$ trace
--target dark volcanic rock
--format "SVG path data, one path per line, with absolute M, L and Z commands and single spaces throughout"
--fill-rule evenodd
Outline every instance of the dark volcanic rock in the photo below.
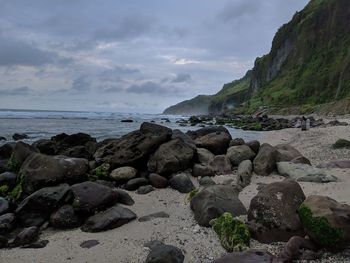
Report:
M 118 194 L 110 188 L 93 182 L 84 182 L 82 183 L 73 185 L 71 188 L 74 197 L 73 206 L 75 211 L 79 213 L 88 214 L 92 214 L 96 212 L 96 211 L 100 211 L 115 204 L 118 198 Z
M 85 240 L 87 241 L 83 241 L 80 245 L 80 247 L 84 248 L 88 248 L 88 249 L 93 247 L 101 243 L 97 240 Z
M 238 193 L 232 186 L 222 185 L 213 185 L 205 188 L 194 196 L 191 200 L 191 208 L 194 212 L 194 216 L 199 225 L 204 226 L 209 226 L 209 221 L 216 218 L 220 216 L 225 212 L 228 212 L 235 216 L 244 215 L 246 214 L 246 210 L 243 204 L 238 198 Z
M 17 164 L 18 165 L 18 169 L 26 160 L 26 159 L 32 156 L 39 151 L 34 147 L 28 144 L 21 142 L 17 142 L 14 147 L 13 150 L 11 157 Z
M 215 176 L 215 172 L 213 168 L 212 167 L 208 165 L 208 166 L 200 164 L 196 164 L 193 166 L 192 175 L 195 177 L 211 177 Z
M 237 146 L 233 146 L 229 148 L 227 152 L 227 156 L 230 160 L 233 167 L 237 167 L 242 161 L 247 160 L 252 160 L 255 156 L 256 155 L 252 149 L 249 146 L 245 145 L 241 145 Z
M 213 185 L 217 184 L 209 177 L 201 177 L 203 178 L 199 179 L 199 184 L 202 186 L 206 186 Z
M 24 229 L 16 236 L 13 242 L 14 245 L 17 246 L 21 246 L 29 244 L 34 242 L 38 239 L 39 235 L 39 230 L 36 226 L 32 226 Z
M 195 189 L 195 188 L 191 180 L 187 174 L 177 174 L 170 179 L 169 182 L 170 187 L 182 193 L 188 193 Z
M 57 150 L 56 149 L 56 144 L 54 141 L 47 139 L 42 139 L 33 143 L 32 146 L 36 148 L 40 151 L 40 153 L 48 155 L 55 155 Z
M 217 155 L 224 154 L 226 154 L 226 152 L 229 146 L 231 139 L 231 135 L 226 133 L 227 132 L 218 132 L 214 133 L 211 133 L 198 138 L 195 141 L 196 146 L 200 148 L 204 148 Z
M 197 148 L 197 152 L 196 159 L 199 164 L 205 165 L 209 165 L 214 159 L 215 155 L 208 150 L 203 148 Z
M 58 186 L 52 187 L 43 188 L 35 192 L 26 198 L 21 202 L 16 210 L 16 216 L 18 220 L 22 225 L 27 226 L 38 226 L 42 225 L 45 221 L 49 219 L 51 213 L 61 205 L 66 202 L 69 197 L 70 191 L 69 185 L 63 184 Z
M 280 263 L 273 255 L 266 251 L 264 251 L 251 249 L 243 252 L 234 252 L 226 255 L 212 262 L 213 263 L 262 263 L 266 262 L 267 263 Z
M 304 234 L 297 211 L 299 207 L 305 199 L 305 196 L 299 184 L 292 180 L 283 180 L 285 181 L 272 183 L 263 187 L 251 201 L 248 213 L 248 218 L 250 225 L 252 236 L 260 242 L 267 243 L 281 241 L 287 242 L 292 236 Z
M 260 142 L 256 140 L 252 140 L 252 141 L 247 142 L 245 145 L 249 146 L 255 153 L 258 153 L 260 148 Z
M 37 241 L 33 243 L 25 245 L 24 245 L 20 248 L 25 248 L 38 249 L 46 247 L 49 242 L 48 240 L 39 240 L 41 241 Z
M 6 141 L 7 139 L 5 137 L 1 136 L 0 137 L 0 141 Z
M 113 191 L 117 192 L 118 196 L 118 203 L 120 203 L 126 205 L 131 206 L 135 203 L 131 196 L 126 192 L 120 189 L 116 189 Z
M 9 159 L 11 157 L 13 150 L 15 146 L 15 143 L 7 143 L 1 146 L 0 147 L 0 159 Z
M 0 248 L 3 248 L 7 247 L 8 243 L 7 237 L 6 239 L 5 237 L 0 235 Z
M 243 188 L 249 185 L 251 181 L 252 173 L 253 168 L 252 163 L 250 160 L 246 160 L 242 162 L 241 162 L 238 167 L 237 174 L 238 180 L 237 184 Z
M 15 133 L 14 135 L 13 133 L 12 139 L 16 141 L 24 139 L 28 139 L 30 137 L 26 134 L 22 133 Z
M 176 172 L 185 170 L 191 166 L 195 151 L 193 147 L 184 142 L 180 139 L 175 139 L 163 144 L 162 144 L 152 156 L 148 163 L 148 171 L 156 173 L 163 175 L 169 175 Z
M 81 225 L 81 221 L 77 215 L 76 214 L 73 207 L 70 205 L 65 205 L 61 207 L 58 210 L 51 214 L 50 219 L 50 224 L 54 227 L 56 228 L 67 229 L 78 227 Z
M 147 263 L 183 263 L 185 258 L 181 250 L 180 249 L 170 245 L 166 245 L 159 241 L 153 241 L 146 244 L 145 245 L 145 246 L 149 247 L 151 250 L 147 257 L 146 262 Z
M 258 153 L 253 162 L 254 170 L 255 174 L 266 176 L 270 174 L 276 167 L 277 151 L 275 148 L 268 144 L 265 143 L 261 145 L 261 146 Z
M 120 206 L 114 206 L 104 211 L 94 215 L 87 219 L 81 228 L 83 232 L 97 232 L 104 231 L 115 228 L 119 227 L 131 221 L 137 217 L 135 213 L 128 209 Z
M 8 212 L 9 212 L 10 208 L 10 205 L 8 201 L 4 198 L 0 197 L 0 215 L 2 215 Z
M 149 157 L 158 147 L 160 145 L 170 140 L 172 133 L 171 129 L 158 125 L 150 123 L 143 123 L 140 128 L 140 130 L 129 133 L 119 139 L 111 141 L 97 150 L 94 156 L 98 164 L 109 163 L 113 169 L 124 166 L 143 167 L 146 163 Z
M 147 215 L 143 216 L 138 219 L 139 222 L 144 222 L 149 221 L 156 218 L 169 218 L 169 214 L 168 214 L 164 212 L 156 212 L 158 213 L 154 213 Z
M 245 141 L 241 138 L 236 138 L 232 140 L 231 139 L 231 143 L 230 141 L 229 147 L 243 145 L 245 144 Z
M 145 178 L 135 178 L 130 180 L 126 183 L 125 188 L 127 190 L 132 191 L 136 190 L 141 186 L 148 185 L 149 183 L 149 181 Z
M 155 190 L 154 189 L 151 185 L 144 185 L 146 186 L 141 186 L 137 189 L 136 193 L 139 194 L 144 195 L 142 194 L 147 194 Z
M 5 172 L 1 174 L 0 175 L 0 186 L 6 185 L 10 188 L 12 188 L 16 185 L 17 175 L 17 174 L 10 172 Z
M 167 179 L 157 174 L 153 173 L 149 175 L 149 180 L 151 185 L 156 188 L 164 188 L 168 187 L 168 183 L 169 184 Z
M 194 140 L 198 138 L 206 135 L 212 133 L 221 132 L 228 133 L 226 134 L 230 135 L 230 133 L 225 127 L 221 126 L 208 126 L 210 127 L 205 127 L 201 129 L 194 131 L 188 131 L 186 134 Z
M 65 183 L 72 184 L 84 181 L 87 177 L 86 174 L 89 168 L 87 159 L 73 158 L 68 158 L 64 156 L 49 156 L 41 154 L 34 154 L 28 158 L 22 166 L 20 172 L 23 178 L 23 191 L 28 194 L 29 194 L 43 187 L 49 186 L 56 185 L 60 183 Z
M 310 165 L 311 164 L 309 160 L 302 155 L 299 151 L 290 145 L 288 144 L 278 144 L 280 145 L 276 145 L 275 148 L 277 151 L 276 163 L 277 162 L 287 162 L 298 159 L 298 160 L 302 160 L 302 156 L 305 163 Z
M 0 218 L 0 234 L 5 234 L 9 233 L 13 228 L 14 230 L 15 224 L 15 214 L 11 213 L 6 213 L 8 214 L 1 215 Z
M 221 175 L 232 174 L 232 167 L 231 163 L 229 159 L 226 155 L 216 155 L 213 160 L 210 164 L 210 167 L 215 171 L 213 172 L 217 175 Z

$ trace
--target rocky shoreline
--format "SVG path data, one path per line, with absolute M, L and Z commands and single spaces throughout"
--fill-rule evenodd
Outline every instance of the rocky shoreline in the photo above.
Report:
M 321 185 L 341 184 L 342 176 L 327 169 L 314 167 L 309 159 L 289 143 L 274 145 L 257 141 L 246 142 L 239 138 L 232 138 L 227 129 L 221 126 L 210 126 L 185 133 L 152 123 L 143 123 L 139 130 L 129 133 L 118 139 L 109 139 L 99 142 L 87 134 L 80 133 L 71 135 L 60 134 L 48 140 L 41 140 L 29 145 L 22 142 L 8 143 L 0 147 L 0 216 L 0 252 L 9 262 L 21 262 L 11 257 L 11 253 L 18 248 L 40 248 L 43 252 L 50 244 L 49 232 L 70 229 L 76 233 L 94 233 L 89 235 L 90 239 L 81 243 L 82 248 L 98 247 L 105 239 L 99 234 L 111 231 L 126 231 L 132 233 L 131 226 L 136 229 L 143 224 L 150 224 L 150 239 L 143 237 L 132 242 L 142 242 L 143 252 L 123 262 L 229 262 L 234 259 L 244 262 L 260 262 L 264 259 L 276 262 L 288 262 L 292 260 L 318 259 L 325 263 L 334 254 L 340 261 L 332 262 L 347 262 L 346 253 L 350 240 L 349 220 L 350 206 L 319 193 L 305 194 L 304 184 Z M 205 239 L 208 244 L 196 251 L 193 238 L 199 236 Z M 168 244 L 173 239 L 167 231 L 167 227 L 179 231 L 175 240 L 181 247 Z M 264 244 L 278 244 L 275 242 L 287 242 L 269 252 L 259 248 L 267 248 Z M 130 253 L 135 244 L 122 240 L 124 253 Z M 262 183 L 251 193 L 250 188 L 255 185 L 257 177 Z M 349 162 L 341 162 L 343 169 L 349 168 Z M 241 199 L 246 193 L 252 197 L 246 200 Z M 165 232 L 158 232 L 156 225 Z M 100 240 L 92 239 L 96 234 Z M 61 261 L 69 261 L 68 257 Z

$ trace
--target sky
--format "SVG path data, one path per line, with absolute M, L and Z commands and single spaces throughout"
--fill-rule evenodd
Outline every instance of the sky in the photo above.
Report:
M 248 69 L 252 68 L 255 58 L 269 52 L 273 37 L 279 27 L 290 20 L 296 11 L 301 10 L 309 0 L 144 0 L 0 0 L 0 108 L 98 111 L 119 112 L 160 113 L 167 107 L 200 94 L 213 94 L 220 90 L 223 84 L 243 76 Z

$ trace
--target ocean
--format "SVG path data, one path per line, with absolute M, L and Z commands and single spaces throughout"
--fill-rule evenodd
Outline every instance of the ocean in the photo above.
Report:
M 176 121 L 189 118 L 185 116 L 153 114 L 118 113 L 108 112 L 87 112 L 65 111 L 20 110 L 10 110 L 4 109 L 0 111 L 0 136 L 5 137 L 8 141 L 0 141 L 0 144 L 11 141 L 13 133 L 24 133 L 28 135 L 29 139 L 23 141 L 30 143 L 40 139 L 47 139 L 60 133 L 72 134 L 80 132 L 86 133 L 100 141 L 107 138 L 118 138 L 125 134 L 138 129 L 143 122 L 154 122 L 158 124 L 166 126 L 172 129 L 179 129 L 184 132 L 191 130 L 201 129 L 197 126 L 191 126 L 181 127 Z M 259 132 L 245 131 L 238 129 L 227 127 L 233 138 L 242 138 L 246 140 L 259 139 Z M 126 119 L 130 119 L 134 122 L 120 122 Z M 170 120 L 170 122 L 164 122 L 165 118 Z

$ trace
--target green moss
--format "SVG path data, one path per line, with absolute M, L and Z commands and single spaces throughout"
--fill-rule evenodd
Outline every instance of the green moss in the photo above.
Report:
M 350 141 L 343 139 L 339 139 L 339 141 L 338 139 L 334 145 L 333 143 L 333 148 L 339 149 L 337 148 L 350 148 Z
M 210 225 L 212 226 L 214 230 L 217 234 L 223 247 L 229 252 L 236 251 L 240 251 L 244 250 L 249 247 L 250 241 L 250 234 L 247 226 L 243 222 L 238 219 L 234 218 L 230 213 L 226 212 L 219 217 L 210 221 Z
M 187 200 L 190 201 L 191 201 L 191 200 L 199 191 L 199 189 L 195 189 L 193 190 L 187 194 Z
M 19 176 L 19 180 L 18 180 L 16 185 L 12 190 L 12 191 L 8 193 L 8 195 L 17 200 L 17 199 L 21 198 L 23 190 L 24 181 L 24 177 L 23 176 Z
M 0 196 L 6 196 L 7 193 L 9 189 L 8 185 L 5 184 L 5 185 L 0 186 Z
M 298 213 L 301 221 L 304 228 L 311 232 L 313 237 L 317 243 L 324 247 L 328 248 L 332 248 L 336 247 L 343 238 L 344 234 L 342 230 L 334 228 L 330 225 L 327 219 L 323 217 L 314 217 L 311 210 L 303 203 L 298 209 Z
M 309 114 L 314 112 L 314 106 L 313 106 L 309 104 L 305 104 L 301 106 L 299 111 L 301 115 L 302 114 Z
M 18 161 L 16 159 L 13 153 L 12 154 L 9 160 L 8 161 L 6 166 L 9 171 L 16 173 L 18 173 L 20 169 L 20 165 Z
M 95 169 L 95 174 L 98 179 L 104 179 L 108 178 L 109 174 L 110 165 L 107 163 L 105 163 L 101 165 L 96 168 Z

